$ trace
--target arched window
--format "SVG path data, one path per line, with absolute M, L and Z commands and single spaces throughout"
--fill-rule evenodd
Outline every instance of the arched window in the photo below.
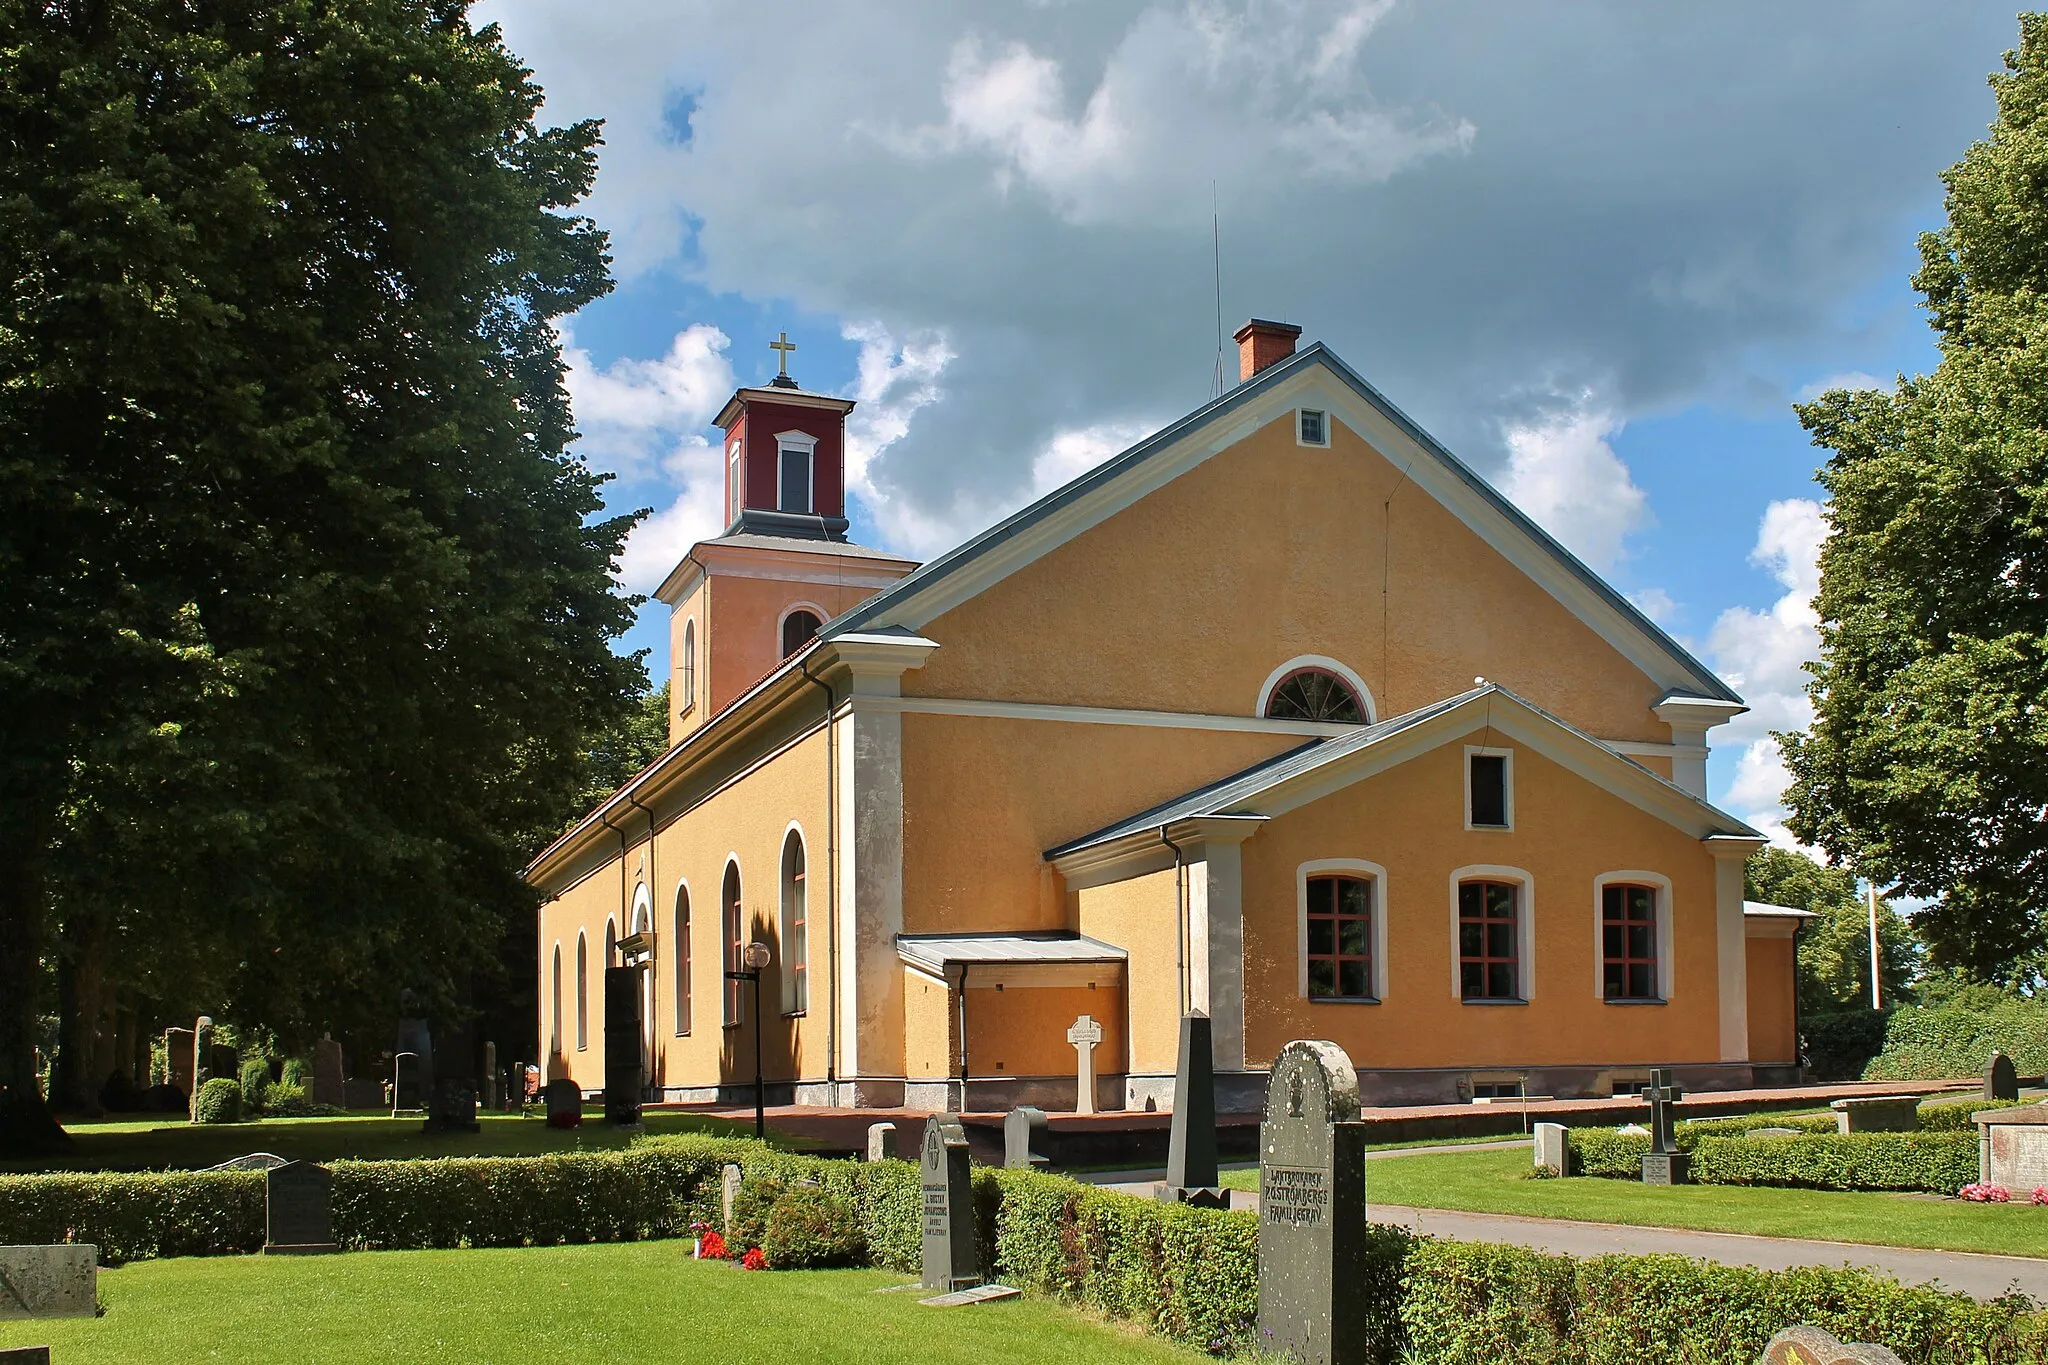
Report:
M 799 830 L 791 829 L 786 837 L 781 864 L 781 893 L 782 999 L 784 1013 L 801 1013 L 807 1009 L 808 993 L 807 953 L 807 924 L 804 844 Z
M 1349 683 L 1335 672 L 1317 667 L 1304 667 L 1291 671 L 1271 689 L 1264 713 L 1268 718 L 1365 724 L 1369 719 L 1365 703 Z
M 616 947 L 618 939 L 615 923 L 608 918 L 606 928 L 602 965 L 606 968 L 618 965 L 616 955 Z
M 740 871 L 736 862 L 729 862 L 726 869 L 721 898 L 722 955 L 725 973 L 742 970 L 743 932 Z M 724 981 L 723 1004 L 723 1022 L 726 1027 L 735 1027 L 741 1022 L 742 998 L 742 983 L 728 975 Z
M 588 1049 L 588 980 L 587 939 L 583 932 L 579 931 L 577 943 L 576 966 L 576 1047 L 579 1052 Z
M 807 610 L 792 611 L 784 620 L 782 627 L 782 657 L 787 658 L 798 652 L 817 635 L 821 622 L 817 615 Z
M 691 926 L 689 892 L 685 885 L 678 887 L 674 912 L 673 935 L 675 1021 L 674 1030 L 679 1037 L 691 1032 Z
M 679 672 L 679 682 L 678 715 L 686 714 L 694 708 L 696 697 L 696 635 L 693 619 L 685 623 Z
M 554 944 L 552 960 L 552 981 L 550 1027 L 549 1035 L 550 1041 L 549 1051 L 551 1055 L 559 1055 L 562 1050 L 562 953 L 559 941 Z

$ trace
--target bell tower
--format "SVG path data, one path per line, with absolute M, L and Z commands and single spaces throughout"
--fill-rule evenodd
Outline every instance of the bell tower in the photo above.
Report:
M 792 538 L 844 541 L 849 522 L 845 514 L 844 459 L 844 418 L 856 406 L 852 401 L 803 391 L 788 374 L 788 357 L 796 348 L 784 333 L 769 346 L 778 352 L 779 372 L 767 387 L 738 389 L 719 414 L 715 424 L 724 430 L 726 535 L 747 532 Z

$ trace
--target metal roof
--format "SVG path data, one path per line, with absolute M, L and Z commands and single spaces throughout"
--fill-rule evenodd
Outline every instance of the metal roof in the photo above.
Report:
M 1056 511 L 1129 470 L 1193 432 L 1225 416 L 1267 388 L 1315 364 L 1323 366 L 1486 501 L 1516 529 L 1548 553 L 1692 677 L 1704 697 L 1740 703 L 1740 697 L 1662 629 L 1325 346 L 1319 341 L 1262 371 L 1244 383 L 928 563 L 826 626 L 821 635 L 827 639 L 880 619 L 887 611 Z
M 1807 910 L 1745 900 L 1743 906 L 1745 916 L 1806 919 L 1821 918 L 1817 913 Z
M 1028 964 L 1124 962 L 1129 956 L 1123 948 L 1075 934 L 1024 933 L 1016 934 L 898 935 L 899 957 L 913 965 L 941 973 L 952 964 Z

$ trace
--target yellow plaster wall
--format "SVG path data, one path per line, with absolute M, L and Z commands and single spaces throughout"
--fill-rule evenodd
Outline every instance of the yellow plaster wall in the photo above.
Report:
M 826 744 L 821 730 L 795 742 L 746 776 L 658 830 L 649 875 L 656 931 L 654 1022 L 656 1074 L 666 1086 L 699 1086 L 753 1078 L 752 999 L 745 996 L 741 1027 L 722 1025 L 721 887 L 728 855 L 736 854 L 741 870 L 741 900 L 749 938 L 769 943 L 776 958 L 761 982 L 764 1072 L 769 1080 L 824 1079 L 830 985 Z M 573 997 L 569 997 L 564 1026 L 570 1035 L 569 1074 L 591 1091 L 603 1087 L 601 982 L 598 978 L 605 914 L 619 915 L 618 864 L 609 867 L 543 908 L 543 966 L 556 935 L 565 941 L 565 971 L 572 972 L 574 936 L 578 926 L 590 933 L 592 966 L 590 1048 L 581 1054 L 573 1051 Z M 810 1003 L 803 1017 L 781 1014 L 781 856 L 785 832 L 793 819 L 800 825 L 806 849 Z M 676 1035 L 673 912 L 679 887 L 686 883 L 689 891 L 692 980 L 691 1028 L 687 1036 Z M 548 1000 L 544 974 L 542 1004 L 544 1030 Z
M 1042 858 L 1043 851 L 1302 743 L 1284 736 L 905 713 L 902 719 L 904 826 L 904 933 L 1048 930 L 1074 927 L 1056 876 Z
M 1108 1053 L 1098 1051 L 1098 1072 L 1122 1069 L 1137 1072 L 1172 1071 L 1177 1064 L 1179 988 L 1175 874 L 1171 869 L 1075 892 L 1079 932 L 1127 950 L 1128 1050 L 1127 1066 L 1113 1069 L 1107 1062 Z
M 706 612 L 708 600 L 708 582 L 700 577 L 691 592 L 671 609 L 670 654 L 671 682 L 669 739 L 672 746 L 701 726 L 710 716 Z M 682 673 L 686 624 L 694 622 L 696 632 L 696 672 L 693 686 L 695 697 L 684 697 Z
M 1789 938 L 1750 938 L 1746 940 L 1749 1046 L 1751 1060 L 1761 1064 L 1794 1064 L 1797 1059 L 1797 1042 L 1794 1012 L 1794 941 Z
M 936 1079 L 956 1074 L 954 1033 L 955 1023 L 951 992 L 945 983 L 906 966 L 903 973 L 905 1076 L 910 1079 Z
M 710 691 L 711 712 L 715 715 L 781 664 L 781 619 L 790 607 L 801 602 L 821 609 L 823 620 L 829 620 L 872 596 L 878 589 L 862 586 L 843 586 L 833 583 L 830 561 L 819 564 L 821 582 L 800 582 L 777 578 L 754 578 L 719 572 L 712 575 L 709 613 L 713 640 Z M 740 553 L 728 547 L 721 556 Z
M 1248 1062 L 1264 1067 L 1290 1038 L 1327 1038 L 1344 1045 L 1359 1069 L 1535 1065 L 1709 1063 L 1720 1060 L 1714 862 L 1699 842 L 1526 748 L 1515 748 L 1512 832 L 1463 829 L 1463 742 L 1453 742 L 1275 819 L 1243 845 Z M 1312 1003 L 1299 996 L 1297 868 L 1306 860 L 1357 857 L 1388 870 L 1380 908 L 1386 916 L 1387 987 L 1382 1004 Z M 1472 864 L 1515 865 L 1534 876 L 1534 991 L 1527 1006 L 1465 1005 L 1454 994 L 1452 970 L 1453 869 Z M 1673 887 L 1673 993 L 1667 1005 L 1608 1005 L 1596 993 L 1595 875 L 1620 869 L 1659 872 Z
M 559 944 L 562 961 L 562 1026 L 559 1052 L 544 1059 L 544 1077 L 568 1076 L 590 1091 L 601 1088 L 604 1062 L 603 1017 L 603 950 L 606 921 L 621 923 L 620 861 L 616 856 L 601 869 L 542 907 L 540 914 L 540 1000 L 539 1035 L 544 1049 L 552 1049 L 552 967 L 554 950 Z M 577 935 L 580 928 L 588 937 L 587 970 L 588 1048 L 577 1050 Z
M 1122 1070 L 1124 998 L 1121 983 L 1107 971 L 1093 991 L 1084 985 L 975 987 L 970 973 L 966 1010 L 970 1069 L 973 1076 L 1071 1077 L 1076 1074 L 1077 1053 L 1065 1035 L 1078 1017 L 1087 1013 L 1102 1026 L 1103 1038 L 1094 1055 L 1098 1075 Z
M 1661 689 L 1341 422 L 1328 449 L 1302 448 L 1294 442 L 1290 415 L 1266 427 L 923 627 L 942 646 L 922 669 L 905 677 L 905 693 L 1238 715 L 1253 714 L 1261 685 L 1271 670 L 1297 655 L 1320 654 L 1343 661 L 1367 681 L 1384 718 L 1469 689 L 1476 674 L 1500 682 L 1601 738 L 1670 742 L 1670 731 L 1649 712 Z

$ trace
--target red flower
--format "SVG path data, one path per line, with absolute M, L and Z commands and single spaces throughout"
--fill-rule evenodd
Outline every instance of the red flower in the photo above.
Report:
M 714 1229 L 703 1233 L 700 1239 L 700 1256 L 706 1259 L 728 1259 L 729 1250 L 723 1236 Z
M 766 1258 L 758 1247 L 748 1249 L 740 1261 L 742 1268 L 749 1270 L 761 1270 L 767 1268 Z

